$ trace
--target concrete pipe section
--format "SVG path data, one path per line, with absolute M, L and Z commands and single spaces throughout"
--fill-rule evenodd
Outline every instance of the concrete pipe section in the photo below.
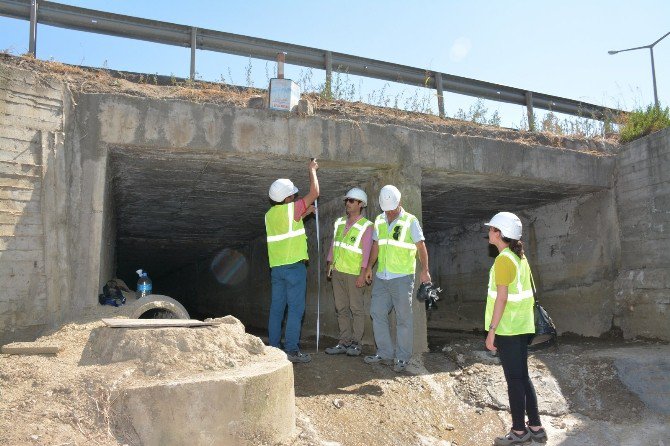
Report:
M 79 364 L 98 368 L 107 376 L 124 374 L 115 387 L 114 432 L 124 443 L 148 445 L 249 445 L 287 443 L 295 433 L 295 401 L 293 367 L 282 351 L 265 346 L 260 338 L 247 333 L 243 324 L 231 315 L 211 320 L 213 325 L 195 328 L 176 327 L 160 328 L 113 328 L 98 326 L 92 330 Z M 152 303 L 173 303 L 171 298 L 160 299 L 150 296 L 138 300 L 137 310 L 150 308 Z
M 186 445 L 215 445 L 248 446 L 260 444 L 274 444 L 291 439 L 295 426 L 295 400 L 293 382 L 293 368 L 282 352 L 273 349 L 275 356 L 262 363 L 254 363 L 225 373 L 187 378 L 183 380 L 130 388 L 125 391 L 124 412 L 129 418 L 135 431 L 145 446 Z
M 152 294 L 126 304 L 126 313 L 130 319 L 190 319 L 188 311 L 176 300 L 168 296 L 162 295 Z

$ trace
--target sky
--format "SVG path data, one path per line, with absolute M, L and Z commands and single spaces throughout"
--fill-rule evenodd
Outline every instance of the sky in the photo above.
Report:
M 560 2 L 475 0 L 451 1 L 341 0 L 337 2 L 291 0 L 219 1 L 191 0 L 187 2 L 148 0 L 61 0 L 60 3 L 291 43 L 402 64 L 627 110 L 653 104 L 653 93 L 650 54 L 646 49 L 610 55 L 606 52 L 651 44 L 670 30 L 670 0 L 609 1 L 564 0 Z M 37 57 L 66 63 L 132 71 L 189 77 L 190 49 L 60 29 L 38 24 Z M 275 63 L 198 50 L 196 57 L 197 77 L 204 80 L 224 80 L 229 83 L 266 87 L 275 70 Z M 350 98 L 373 103 L 409 104 L 414 96 L 420 98 L 437 112 L 436 91 L 361 78 L 341 76 L 341 82 L 353 93 Z M 28 21 L 0 17 L 0 49 L 19 55 L 28 50 Z M 654 47 L 658 96 L 662 105 L 670 105 L 670 40 L 669 36 Z M 485 101 L 484 106 L 501 114 L 503 127 L 519 128 L 526 110 L 521 106 Z M 287 66 L 286 78 L 318 85 L 324 82 L 324 71 Z M 468 110 L 477 98 L 445 93 L 447 116 L 455 116 L 459 109 Z

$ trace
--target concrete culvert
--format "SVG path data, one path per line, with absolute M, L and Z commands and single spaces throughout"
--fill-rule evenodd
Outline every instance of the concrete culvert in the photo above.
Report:
M 140 319 L 190 319 L 189 313 L 178 301 L 168 296 L 163 295 L 151 294 L 129 304 L 128 303 L 127 312 L 129 318 Z

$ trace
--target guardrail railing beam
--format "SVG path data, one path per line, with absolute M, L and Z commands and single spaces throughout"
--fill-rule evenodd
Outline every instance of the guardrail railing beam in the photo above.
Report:
M 39 0 L 39 18 L 37 12 L 37 0 L 0 0 L 0 15 L 31 21 L 31 35 L 30 50 L 34 55 L 36 44 L 36 30 L 38 19 L 41 24 L 76 30 L 191 48 L 191 80 L 195 75 L 195 48 L 270 61 L 274 61 L 277 53 L 286 52 L 286 62 L 298 66 L 317 69 L 326 69 L 326 93 L 332 94 L 332 74 L 333 68 L 340 72 L 437 90 L 438 101 L 440 115 L 444 114 L 444 91 L 490 100 L 515 104 L 528 107 L 528 96 L 526 90 L 443 73 L 434 73 L 426 80 L 428 70 L 314 48 L 206 29 L 197 29 L 197 36 L 193 27 L 82 8 L 47 1 Z M 536 92 L 530 92 L 532 107 L 593 119 L 608 120 L 624 112 L 614 109 Z

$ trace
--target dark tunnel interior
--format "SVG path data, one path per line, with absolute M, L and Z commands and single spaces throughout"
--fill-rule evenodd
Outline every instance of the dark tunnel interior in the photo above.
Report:
M 200 155 L 190 152 L 156 153 L 145 148 L 131 149 L 124 147 L 110 150 L 111 183 L 115 224 L 113 239 L 116 275 L 124 280 L 133 291 L 137 280 L 136 269 L 146 270 L 153 283 L 153 293 L 168 295 L 178 300 L 196 317 L 219 316 L 214 309 L 210 314 L 194 304 L 197 299 L 182 282 L 200 280 L 202 273 L 216 276 L 223 288 L 232 280 L 248 272 L 244 251 L 253 240 L 264 236 L 264 215 L 269 206 L 267 189 L 276 178 L 291 178 L 304 195 L 309 188 L 307 161 L 291 160 L 260 155 L 256 158 L 228 156 Z M 574 189 L 520 179 L 516 181 L 482 175 L 469 175 L 426 170 L 422 172 L 421 189 L 423 227 L 430 247 L 431 234 L 473 222 L 485 220 L 501 209 L 513 211 L 535 207 L 585 192 L 582 188 Z M 345 164 L 323 161 L 318 172 L 321 191 L 320 206 L 338 202 L 350 187 L 366 185 L 383 168 Z M 379 212 L 376 202 L 376 190 L 369 189 L 369 216 Z M 327 215 L 320 220 L 321 236 L 333 226 Z

